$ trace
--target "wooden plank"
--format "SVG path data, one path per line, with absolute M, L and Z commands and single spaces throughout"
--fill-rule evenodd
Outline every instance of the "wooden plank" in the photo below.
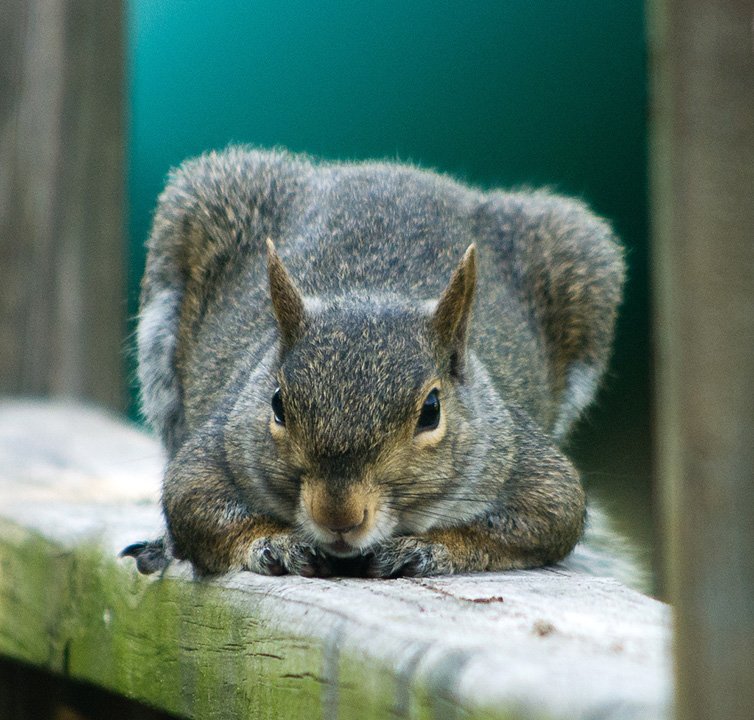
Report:
M 649 3 L 652 80 L 652 171 L 654 258 L 658 361 L 658 431 L 665 520 L 669 538 L 667 592 L 677 611 L 677 717 L 689 720 L 700 718 L 751 718 L 754 705 L 754 414 L 754 62 L 751 3 L 744 0 L 654 0 Z
M 116 557 L 126 543 L 155 536 L 161 525 L 157 499 L 161 460 L 157 445 L 137 431 L 85 407 L 0 403 L 0 652 L 191 718 L 426 718 L 593 717 L 658 718 L 667 716 L 669 699 L 669 608 L 608 578 L 590 576 L 564 566 L 544 570 L 419 579 L 369 580 L 338 578 L 265 577 L 243 572 L 209 581 L 194 581 L 188 568 L 178 562 L 162 577 L 138 575 L 131 560 Z
M 0 392 L 87 397 L 116 408 L 124 406 L 123 338 L 125 333 L 123 223 L 124 174 L 123 11 L 121 0 L 3 0 L 0 7 L 0 267 Z

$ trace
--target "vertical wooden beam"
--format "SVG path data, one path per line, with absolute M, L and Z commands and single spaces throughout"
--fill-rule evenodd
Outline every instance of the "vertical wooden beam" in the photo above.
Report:
M 112 407 L 123 407 L 125 397 L 123 373 L 124 323 L 123 254 L 124 143 L 123 20 L 122 0 L 2 0 L 0 12 L 0 393 L 63 394 L 95 399 Z
M 653 258 L 658 364 L 658 435 L 668 543 L 668 594 L 676 609 L 677 718 L 750 719 L 754 706 L 754 56 L 752 40 L 752 4 L 747 0 L 649 0 L 651 88 L 651 159 L 653 214 Z

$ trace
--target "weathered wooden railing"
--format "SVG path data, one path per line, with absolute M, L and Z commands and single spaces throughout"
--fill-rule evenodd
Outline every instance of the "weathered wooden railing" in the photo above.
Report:
M 593 577 L 563 568 L 472 576 L 389 580 L 270 578 L 243 572 L 211 581 L 194 581 L 188 568 L 176 563 L 163 577 L 138 575 L 132 560 L 117 557 L 127 543 L 155 536 L 162 524 L 157 504 L 161 458 L 157 444 L 138 431 L 97 411 L 78 406 L 7 402 L 0 405 L 0 654 L 111 690 L 159 708 L 192 718 L 514 718 L 661 718 L 670 714 L 669 608 L 610 579 Z

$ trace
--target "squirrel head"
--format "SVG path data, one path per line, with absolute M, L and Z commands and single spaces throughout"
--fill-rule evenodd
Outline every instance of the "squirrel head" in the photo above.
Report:
M 457 393 L 467 374 L 466 347 L 476 276 L 475 246 L 469 246 L 438 302 L 412 304 L 399 295 L 361 295 L 357 293 L 308 301 L 299 291 L 269 240 L 268 263 L 270 293 L 279 331 L 279 362 L 267 404 L 269 446 L 274 454 L 275 477 L 270 484 L 294 503 L 299 530 L 329 553 L 344 556 L 356 554 L 395 533 L 420 532 L 437 523 L 453 477 L 458 446 L 468 442 L 471 432 Z

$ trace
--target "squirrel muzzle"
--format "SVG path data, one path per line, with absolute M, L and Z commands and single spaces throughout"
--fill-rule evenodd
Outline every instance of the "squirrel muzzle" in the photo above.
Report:
M 320 545 L 324 546 L 328 551 L 336 555 L 346 556 L 355 554 L 365 545 L 370 532 L 374 527 L 377 514 L 377 508 L 374 496 L 363 484 L 353 485 L 335 490 L 331 489 L 323 482 L 305 482 L 302 487 L 301 502 L 306 516 L 305 523 Z

